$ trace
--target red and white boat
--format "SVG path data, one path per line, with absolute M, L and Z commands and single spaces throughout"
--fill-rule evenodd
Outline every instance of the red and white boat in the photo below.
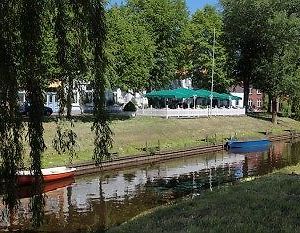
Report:
M 51 182 L 68 178 L 73 178 L 76 170 L 76 168 L 60 167 L 55 167 L 53 168 L 42 169 L 43 178 L 45 183 Z M 19 185 L 29 185 L 35 182 L 34 175 L 29 171 L 19 171 L 17 181 Z

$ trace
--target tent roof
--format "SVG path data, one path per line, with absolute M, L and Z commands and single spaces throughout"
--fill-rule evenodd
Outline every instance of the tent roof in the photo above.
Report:
M 238 96 L 236 96 L 229 94 L 225 93 L 221 93 L 223 94 L 220 94 L 220 97 L 225 99 L 228 100 L 241 100 L 242 98 Z
M 177 88 L 179 89 L 169 90 L 165 90 L 153 91 L 149 93 L 146 94 L 145 97 L 151 98 L 172 98 L 179 99 L 196 97 L 205 98 L 210 98 L 212 93 L 214 99 L 225 100 L 233 99 L 236 100 L 241 99 L 240 97 L 234 96 L 226 93 L 220 94 L 216 92 L 212 92 L 208 90 L 202 89 L 195 89 Z
M 174 98 L 179 99 L 186 98 L 190 98 L 196 95 L 194 91 L 194 90 L 182 88 L 178 88 L 180 89 L 171 90 L 167 90 L 153 91 L 145 95 L 146 97 L 155 98 L 155 97 L 160 98 Z

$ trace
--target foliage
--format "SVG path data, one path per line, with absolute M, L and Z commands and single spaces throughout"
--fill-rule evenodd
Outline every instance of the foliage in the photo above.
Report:
M 212 62 L 213 56 L 213 46 L 215 47 L 215 55 L 214 78 L 214 90 L 221 92 L 225 92 L 232 82 L 225 73 L 225 66 L 227 59 L 227 54 L 221 39 L 223 35 L 223 23 L 221 14 L 214 8 L 210 6 L 206 6 L 204 9 L 196 11 L 191 20 L 188 27 L 189 29 L 190 37 L 187 42 L 186 52 L 189 59 L 188 63 L 192 64 L 190 68 L 193 79 L 193 85 L 200 88 L 209 89 L 211 88 L 211 79 L 213 66 Z M 214 28 L 215 30 L 216 42 L 214 46 Z
M 268 21 L 267 27 L 265 29 L 265 37 L 268 42 L 266 44 L 266 52 L 261 57 L 256 70 L 257 71 L 256 76 L 257 78 L 256 83 L 261 86 L 262 90 L 270 94 L 270 96 L 277 97 L 294 93 L 300 91 L 299 86 L 299 67 L 300 45 L 299 34 L 300 18 L 294 14 L 297 12 L 290 12 L 289 14 L 283 9 L 279 9 L 272 14 Z
M 111 145 L 110 130 L 104 107 L 104 94 L 105 84 L 104 75 L 106 61 L 103 50 L 106 33 L 103 3 L 95 0 L 88 1 L 57 1 L 53 0 L 47 1 L 42 0 L 10 1 L 4 1 L 0 2 L 0 132 L 1 140 L 0 147 L 1 179 L 5 181 L 4 200 L 10 211 L 17 206 L 16 183 L 16 172 L 23 167 L 22 159 L 23 153 L 23 124 L 19 114 L 18 97 L 18 91 L 21 86 L 26 92 L 26 98 L 31 104 L 27 126 L 28 130 L 27 136 L 29 144 L 30 170 L 34 176 L 36 181 L 33 187 L 35 196 L 31 198 L 29 205 L 32 215 L 34 226 L 40 226 L 43 220 L 44 197 L 42 184 L 43 180 L 41 168 L 42 155 L 46 147 L 44 139 L 43 116 L 44 98 L 43 93 L 47 88 L 50 82 L 57 79 L 63 83 L 67 80 L 70 91 L 73 86 L 73 79 L 84 80 L 83 75 L 92 77 L 95 90 L 95 121 L 94 128 L 96 132 L 95 147 L 95 160 L 98 164 L 103 156 L 108 155 L 108 149 Z M 76 135 L 72 130 L 64 131 L 58 127 L 58 136 L 54 139 L 58 151 L 64 151 L 67 147 L 73 154 L 75 143 Z M 69 104 L 74 92 L 69 91 Z M 91 68 L 88 75 L 87 67 Z
M 18 112 L 18 82 L 17 75 L 18 71 L 17 67 L 19 51 L 20 41 L 19 35 L 16 29 L 18 27 L 20 18 L 18 14 L 20 7 L 20 3 L 11 4 L 11 2 L 6 0 L 0 2 L 0 139 L 0 171 L 1 179 L 5 180 L 3 201 L 11 210 L 17 205 L 16 194 L 16 171 L 22 166 L 23 154 L 23 140 L 22 136 L 23 130 L 23 124 L 21 121 L 21 117 Z
M 244 0 L 232 1 L 223 0 L 224 14 L 225 35 L 227 47 L 230 52 L 232 72 L 238 80 L 244 81 L 245 96 L 248 97 L 248 88 L 250 83 L 266 92 L 272 98 L 273 106 L 273 122 L 276 123 L 277 110 L 276 105 L 277 101 L 280 96 L 293 94 L 299 91 L 299 51 L 300 46 L 299 35 L 299 28 L 300 22 L 299 13 L 295 7 L 299 5 L 299 1 L 288 1 L 283 4 L 278 0 L 262 0 L 248 1 Z M 249 99 L 245 98 L 244 104 L 246 107 Z
M 135 105 L 132 101 L 130 101 L 124 106 L 123 111 L 129 111 L 133 112 L 137 111 L 137 109 Z
M 142 23 L 130 10 L 127 6 L 121 7 L 117 7 L 115 6 L 108 10 L 106 14 L 108 27 L 108 33 L 106 47 L 106 51 L 108 59 L 108 66 L 106 74 L 112 88 L 120 88 L 125 91 L 132 90 L 137 92 L 143 89 L 149 83 L 149 74 L 154 62 L 154 57 L 155 45 L 150 33 Z
M 78 138 L 77 134 L 73 131 L 74 126 L 74 122 L 70 120 L 70 127 L 67 126 L 68 122 L 67 122 L 63 119 L 58 119 L 57 122 L 56 133 L 52 141 L 52 144 L 54 148 L 58 153 L 60 155 L 68 153 L 69 155 L 70 162 L 72 163 L 73 159 L 77 154 L 76 153 L 76 148 L 78 147 L 77 138 Z
M 96 164 L 100 164 L 106 158 L 110 158 L 110 154 L 109 150 L 112 146 L 113 139 L 112 138 L 112 132 L 109 126 L 109 118 L 108 114 L 105 109 L 105 91 L 107 80 L 105 79 L 106 59 L 104 49 L 104 43 L 106 39 L 107 33 L 106 22 L 103 3 L 96 0 L 92 0 L 89 2 L 82 2 L 83 9 L 86 13 L 89 39 L 92 46 L 93 61 L 92 65 L 93 75 L 91 82 L 94 90 L 94 120 L 93 124 L 92 129 L 95 133 L 94 145 L 95 145 L 93 158 Z
M 175 78 L 175 74 L 178 67 L 177 62 L 181 53 L 178 52 L 183 42 L 185 27 L 188 21 L 188 13 L 185 1 L 181 0 L 147 0 L 143 1 L 137 0 L 131 0 L 127 2 L 134 14 L 136 14 L 148 29 L 154 40 L 156 48 L 154 55 L 155 62 L 151 69 L 149 82 L 146 89 L 151 89 L 163 87 L 170 84 L 170 82 Z
M 252 1 L 242 0 L 231 1 L 229 0 L 221 0 L 223 8 L 224 38 L 225 43 L 229 56 L 227 67 L 229 75 L 235 78 L 236 82 L 243 82 L 244 90 L 244 105 L 247 110 L 248 104 L 248 97 L 250 84 L 253 84 L 253 80 L 256 66 L 259 58 L 265 51 L 265 45 L 263 29 L 266 27 L 267 21 L 271 10 L 269 1 L 257 0 Z

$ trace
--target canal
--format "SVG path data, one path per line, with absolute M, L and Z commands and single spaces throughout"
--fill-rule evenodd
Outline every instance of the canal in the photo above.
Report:
M 275 142 L 265 151 L 244 153 L 238 152 L 222 152 L 207 154 L 172 160 L 162 163 L 107 173 L 88 175 L 47 185 L 44 189 L 47 191 L 45 196 L 44 221 L 41 227 L 36 230 L 31 223 L 32 214 L 29 210 L 30 199 L 26 189 L 20 191 L 20 204 L 14 212 L 9 212 L 1 202 L 0 207 L 1 214 L 0 225 L 0 232 L 17 230 L 35 232 L 84 232 L 98 230 L 104 230 L 112 226 L 120 224 L 154 207 L 172 202 L 179 198 L 189 195 L 198 195 L 205 190 L 214 190 L 225 184 L 231 184 L 247 177 L 264 175 L 285 166 L 297 164 L 300 160 L 300 141 L 293 142 Z

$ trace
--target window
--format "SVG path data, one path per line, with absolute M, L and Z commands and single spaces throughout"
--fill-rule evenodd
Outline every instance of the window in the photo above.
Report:
M 257 94 L 260 95 L 262 94 L 260 90 L 257 90 Z
M 252 88 L 249 88 L 249 95 L 252 95 Z
M 49 103 L 51 104 L 53 101 L 53 94 L 51 92 L 49 95 Z
M 261 108 L 262 106 L 262 101 L 263 100 L 259 99 L 257 101 L 257 107 Z
M 252 106 L 252 99 L 249 99 L 248 102 L 248 106 Z

